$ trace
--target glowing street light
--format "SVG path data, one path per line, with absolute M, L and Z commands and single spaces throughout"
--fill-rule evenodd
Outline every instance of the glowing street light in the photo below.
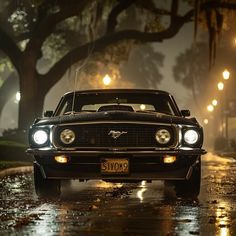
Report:
M 230 76 L 230 73 L 226 68 L 222 73 L 224 80 L 228 80 Z
M 220 82 L 217 84 L 218 90 L 222 91 L 224 88 L 224 83 L 222 82 Z
M 203 121 L 206 126 L 209 122 L 209 120 L 208 119 L 204 119 L 204 121 Z
M 111 79 L 109 75 L 107 74 L 106 74 L 103 79 L 103 83 L 105 86 L 109 86 L 111 82 Z
M 146 108 L 147 107 L 143 104 L 142 105 L 141 103 L 140 108 L 143 112 Z
M 218 102 L 216 99 L 213 99 L 212 101 L 212 105 L 215 106 L 217 106 Z
M 214 110 L 214 106 L 210 104 L 210 105 L 207 106 L 207 110 L 210 112 L 213 112 Z
M 21 95 L 19 91 L 18 91 L 15 96 L 16 102 L 19 102 L 21 98 Z

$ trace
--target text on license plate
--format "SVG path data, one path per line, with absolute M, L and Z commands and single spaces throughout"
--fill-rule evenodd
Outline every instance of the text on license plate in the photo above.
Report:
M 127 159 L 101 159 L 101 173 L 104 174 L 128 174 L 129 172 L 129 160 Z

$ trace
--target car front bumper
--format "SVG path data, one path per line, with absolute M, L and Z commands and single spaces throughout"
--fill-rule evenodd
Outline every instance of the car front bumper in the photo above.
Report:
M 182 180 L 190 178 L 194 167 L 200 160 L 200 155 L 207 153 L 201 149 L 173 150 L 115 150 L 70 150 L 46 149 L 28 149 L 27 152 L 34 155 L 36 163 L 40 166 L 43 177 L 51 179 L 76 179 L 87 180 L 92 179 L 115 180 L 119 181 L 134 180 Z M 101 158 L 113 158 L 115 159 L 124 158 L 129 160 L 129 174 L 101 174 Z M 57 155 L 66 155 L 69 160 L 67 163 L 57 163 L 54 157 Z M 176 156 L 176 161 L 173 163 L 164 163 L 163 159 L 165 155 L 172 155 Z

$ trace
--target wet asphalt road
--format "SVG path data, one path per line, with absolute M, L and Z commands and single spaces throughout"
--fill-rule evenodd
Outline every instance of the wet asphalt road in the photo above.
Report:
M 119 235 L 192 235 L 218 235 L 223 236 L 232 235 L 236 235 L 236 160 L 229 158 L 222 158 L 208 154 L 203 157 L 202 164 L 203 168 L 201 192 L 198 199 L 185 199 L 177 198 L 173 189 L 164 187 L 163 183 L 159 181 L 148 183 L 143 182 L 139 184 L 112 184 L 99 181 L 90 181 L 86 183 L 80 183 L 77 181 L 63 183 L 63 193 L 60 200 L 53 200 L 47 201 L 38 199 L 34 192 L 32 182 L 32 174 L 18 175 L 10 177 L 6 177 L 0 180 L 0 235 L 97 235 L 110 235 L 114 236 Z

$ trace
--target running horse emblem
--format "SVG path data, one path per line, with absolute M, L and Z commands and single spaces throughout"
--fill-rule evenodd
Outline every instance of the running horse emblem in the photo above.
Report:
M 110 134 L 112 138 L 116 140 L 117 139 L 123 134 L 127 134 L 127 132 L 125 131 L 117 131 L 111 130 L 108 134 L 109 136 Z

